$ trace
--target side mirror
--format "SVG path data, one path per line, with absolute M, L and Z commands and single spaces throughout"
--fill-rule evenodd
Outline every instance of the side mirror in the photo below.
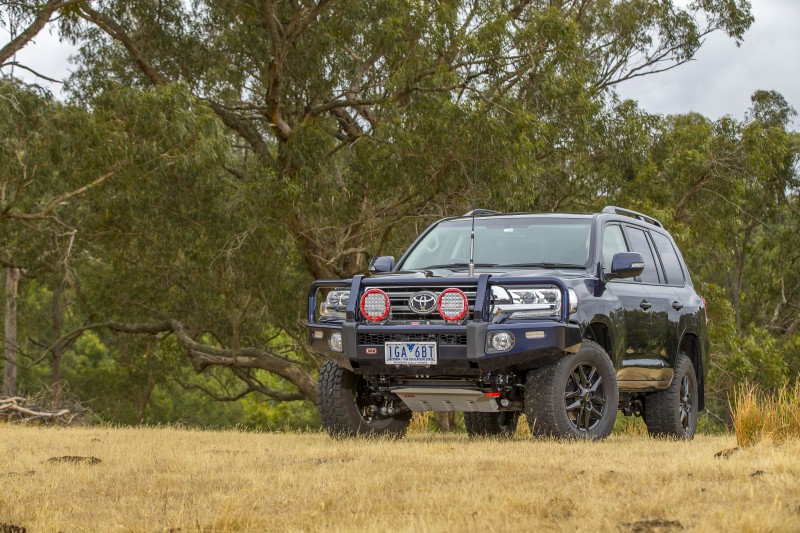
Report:
M 612 259 L 611 269 L 611 273 L 605 273 L 605 280 L 629 278 L 639 276 L 643 271 L 645 266 L 643 258 L 641 254 L 637 252 L 621 252 L 614 255 Z
M 394 256 L 380 256 L 371 259 L 369 263 L 368 270 L 369 273 L 381 273 L 390 272 L 394 268 L 395 260 Z

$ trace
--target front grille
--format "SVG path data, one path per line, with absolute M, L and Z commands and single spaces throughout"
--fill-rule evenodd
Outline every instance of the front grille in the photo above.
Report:
M 358 335 L 358 345 L 382 345 L 386 342 L 436 342 L 441 345 L 467 345 L 467 339 L 466 334 L 445 334 L 423 333 L 404 334 L 394 333 L 389 334 L 377 333 L 362 333 Z
M 384 291 L 389 297 L 391 304 L 390 320 L 411 321 L 419 320 L 444 321 L 436 310 L 431 313 L 423 315 L 415 312 L 410 309 L 408 305 L 409 298 L 416 293 L 424 290 L 433 292 L 438 296 L 443 290 L 452 287 L 452 285 L 444 285 L 433 287 L 376 287 Z M 458 287 L 463 291 L 467 297 L 468 303 L 468 309 L 467 318 L 471 317 L 474 307 L 476 295 L 475 286 L 471 287 Z

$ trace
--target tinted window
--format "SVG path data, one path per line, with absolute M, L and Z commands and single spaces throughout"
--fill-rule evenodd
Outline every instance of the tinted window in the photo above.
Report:
M 640 278 L 643 283 L 657 284 L 660 282 L 656 267 L 655 260 L 651 249 L 644 231 L 627 225 L 626 232 L 630 240 L 632 251 L 641 253 L 645 266 Z
M 590 218 L 530 217 L 475 218 L 474 260 L 476 264 L 486 264 L 504 266 L 552 263 L 582 267 L 588 262 L 591 224 Z M 471 219 L 458 219 L 441 222 L 424 237 L 408 255 L 401 267 L 407 270 L 424 269 L 433 265 L 456 264 L 468 264 L 470 248 Z
M 603 236 L 603 246 L 602 251 L 603 257 L 603 267 L 605 273 L 611 273 L 611 264 L 613 256 L 617 253 L 629 251 L 620 225 L 610 225 L 605 228 Z
M 669 239 L 665 236 L 655 232 L 651 232 L 653 241 L 660 256 L 666 277 L 666 283 L 674 285 L 683 285 L 685 280 L 681 264 L 676 252 Z

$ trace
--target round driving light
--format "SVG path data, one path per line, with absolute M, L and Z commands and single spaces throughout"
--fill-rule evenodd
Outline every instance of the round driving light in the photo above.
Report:
M 468 311 L 468 302 L 467 297 L 464 292 L 456 288 L 447 288 L 439 295 L 438 302 L 438 313 L 447 321 L 458 321 L 465 317 Z
M 390 312 L 390 301 L 388 295 L 383 291 L 379 289 L 369 289 L 362 295 L 360 307 L 362 315 L 369 321 L 374 322 L 379 322 L 387 318 Z
M 490 342 L 492 349 L 498 352 L 502 352 L 510 350 L 514 346 L 515 342 L 514 336 L 509 332 L 497 332 L 495 333 L 490 333 Z
M 337 352 L 342 352 L 343 348 L 342 337 L 341 332 L 332 332 L 328 340 L 328 344 L 331 350 Z

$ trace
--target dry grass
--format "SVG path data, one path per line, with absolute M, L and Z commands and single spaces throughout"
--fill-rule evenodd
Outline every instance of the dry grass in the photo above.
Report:
M 512 440 L 470 439 L 463 435 L 414 434 L 403 440 L 333 440 L 322 434 L 271 434 L 194 431 L 170 428 L 37 428 L 0 424 L 0 523 L 24 526 L 30 531 L 481 531 L 493 530 L 630 531 L 726 530 L 733 531 L 800 531 L 800 442 L 763 443 L 716 458 L 715 454 L 734 445 L 733 437 L 699 437 L 693 442 L 655 440 L 623 434 L 601 442 L 550 442 L 518 437 Z M 47 461 L 62 456 L 97 457 L 103 462 Z
M 750 446 L 763 440 L 779 442 L 789 439 L 800 439 L 800 376 L 793 385 L 787 384 L 775 395 L 766 393 L 757 387 L 748 385 L 741 385 L 735 390 L 731 408 L 738 446 Z

